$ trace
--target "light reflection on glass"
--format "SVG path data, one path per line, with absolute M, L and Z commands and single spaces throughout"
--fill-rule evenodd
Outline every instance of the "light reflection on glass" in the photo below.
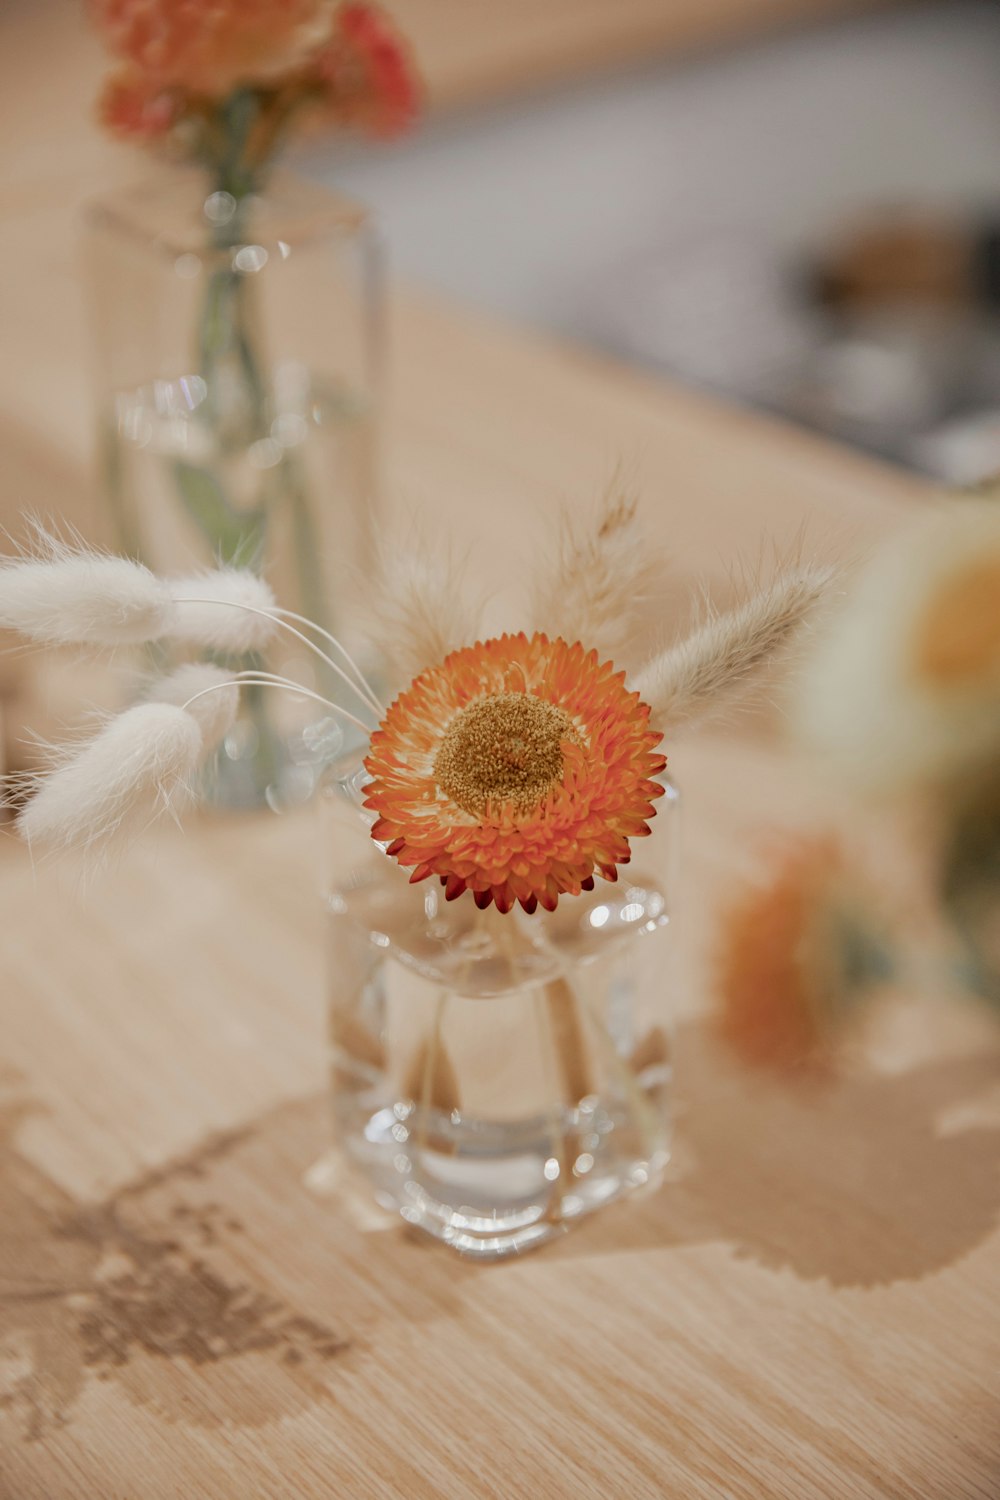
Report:
M 139 407 L 133 407 L 122 412 L 119 419 L 119 429 L 124 439 L 136 447 L 142 447 L 149 443 L 153 434 L 153 425 L 146 413 Z
M 589 914 L 589 921 L 591 926 L 597 928 L 603 927 L 608 921 L 610 917 L 610 908 L 606 905 L 600 905 L 593 908 Z
M 272 468 L 281 462 L 282 454 L 281 446 L 272 438 L 264 438 L 253 443 L 247 450 L 247 458 L 249 463 L 259 470 Z
M 237 199 L 231 194 L 224 191 L 218 191 L 209 195 L 204 204 L 204 215 L 214 224 L 225 224 L 231 220 L 237 208 Z
M 195 375 L 180 377 L 176 384 L 181 392 L 188 407 L 192 410 L 204 401 L 208 392 L 207 384 L 203 377 Z
M 241 246 L 233 256 L 233 268 L 244 273 L 257 273 L 266 265 L 268 258 L 267 250 L 262 246 L 254 244 Z
M 308 426 L 304 417 L 295 412 L 286 412 L 275 418 L 271 425 L 271 432 L 272 438 L 284 447 L 291 447 L 302 443 L 308 434 Z

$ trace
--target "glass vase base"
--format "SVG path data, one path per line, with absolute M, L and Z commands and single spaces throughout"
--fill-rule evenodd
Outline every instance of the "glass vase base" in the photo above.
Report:
M 534 1249 L 567 1231 L 576 1221 L 633 1191 L 658 1187 L 668 1158 L 665 1142 L 643 1156 L 630 1121 L 589 1100 L 557 1121 L 550 1116 L 513 1123 L 474 1121 L 432 1110 L 425 1115 L 407 1100 L 375 1111 L 349 1139 L 348 1153 L 374 1186 L 376 1201 L 414 1228 L 442 1242 L 466 1258 L 494 1261 Z

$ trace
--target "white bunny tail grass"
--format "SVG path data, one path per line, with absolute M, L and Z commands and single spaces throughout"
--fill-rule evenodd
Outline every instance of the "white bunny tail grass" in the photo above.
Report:
M 371 614 L 370 637 L 384 659 L 391 686 L 405 685 L 426 668 L 439 664 L 451 651 L 475 643 L 481 627 L 481 612 L 465 595 L 463 569 L 445 545 L 433 551 L 425 539 L 417 533 L 389 548 L 382 545 L 379 583 Z
M 729 612 L 709 618 L 686 639 L 658 655 L 637 673 L 629 683 L 651 707 L 652 722 L 665 730 L 698 719 L 743 689 L 751 675 L 790 639 L 824 595 L 833 577 L 833 569 L 823 567 L 795 566 Z
M 155 817 L 165 812 L 176 815 L 188 799 L 190 786 L 204 752 L 203 734 L 195 718 L 178 706 L 162 703 L 142 703 L 109 720 L 96 736 L 55 763 L 54 769 L 37 780 L 38 789 L 16 818 L 18 830 L 32 848 L 77 849 L 96 861 L 111 852 L 115 845 L 142 831 Z
M 168 675 L 153 682 L 145 692 L 145 702 L 170 704 L 185 709 L 200 726 L 205 752 L 215 749 L 234 726 L 240 702 L 240 688 L 232 673 L 207 663 L 192 663 L 181 666 Z
M 235 654 L 258 651 L 270 644 L 279 627 L 274 614 L 276 603 L 272 590 L 261 578 L 248 570 L 233 568 L 221 568 L 166 580 L 165 585 L 175 606 L 167 632 L 172 639 Z
M 553 558 L 540 568 L 532 585 L 531 622 L 548 634 L 595 647 L 602 656 L 617 660 L 633 646 L 641 629 L 643 607 L 647 605 L 663 567 L 661 554 L 643 535 L 638 520 L 638 498 L 623 489 L 618 476 L 608 486 L 596 514 L 583 519 L 564 510 Z
M 35 528 L 36 552 L 0 560 L 0 625 L 40 642 L 110 646 L 144 643 L 163 635 L 172 610 L 169 592 L 156 576 L 140 563 L 60 541 L 39 527 Z

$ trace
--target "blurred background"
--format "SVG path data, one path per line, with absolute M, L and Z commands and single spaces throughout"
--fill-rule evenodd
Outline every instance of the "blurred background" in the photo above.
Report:
M 347 155 L 318 143 L 299 153 L 298 167 L 371 203 L 381 219 L 397 271 L 451 295 L 773 411 L 949 483 L 971 483 L 1000 464 L 1000 7 L 972 0 L 875 6 L 834 0 L 624 0 L 604 6 L 566 0 L 502 8 L 397 0 L 392 9 L 438 67 L 429 80 L 443 110 L 423 131 L 395 148 Z M 445 30 L 451 31 L 451 51 L 438 51 Z
M 983 0 L 513 0 L 390 0 L 426 79 L 430 112 L 419 131 L 394 144 L 363 148 L 320 133 L 291 153 L 292 167 L 367 202 L 380 219 L 394 272 L 446 294 L 803 423 L 940 481 L 968 483 L 1000 466 L 1000 7 Z M 7 221 L 0 317 L 7 334 L 36 344 L 38 360 L 0 373 L 0 412 L 37 421 L 52 388 L 68 381 L 66 331 L 84 338 L 77 288 L 51 292 L 51 308 L 30 307 L 18 289 L 23 268 L 38 269 L 38 244 L 47 239 L 49 261 L 70 256 L 80 202 L 145 172 L 144 153 L 101 137 L 93 105 L 106 64 L 81 0 L 6 0 L 1 14 L 0 201 Z
M 287 154 L 293 171 L 371 207 L 394 277 L 585 349 L 785 418 L 944 485 L 973 484 L 1000 469 L 1000 6 L 976 0 L 512 0 L 386 0 L 425 76 L 428 109 L 419 131 L 375 146 L 317 127 Z M 83 281 L 80 233 L 83 205 L 150 174 L 149 154 L 100 131 L 94 105 L 109 63 L 82 0 L 6 0 L 0 12 L 0 266 L 0 322 L 9 356 L 0 362 L 0 445 L 6 470 L 0 522 L 16 532 L 24 512 L 59 510 L 89 535 L 108 536 L 108 507 L 99 491 L 94 332 Z M 155 292 L 117 297 L 117 303 L 172 321 Z M 0 659 L 0 698 L 25 676 L 11 656 Z M 389 315 L 389 374 L 401 378 L 391 345 L 401 320 Z M 609 452 L 605 467 L 643 460 L 641 452 Z M 708 539 L 691 568 L 715 566 Z M 753 512 L 745 521 L 754 539 L 768 519 Z M 12 709 L 6 739 L 20 742 Z

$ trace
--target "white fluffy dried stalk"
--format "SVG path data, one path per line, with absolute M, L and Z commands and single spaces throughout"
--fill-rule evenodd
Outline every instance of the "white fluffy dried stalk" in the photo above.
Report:
M 232 673 L 207 663 L 191 663 L 182 666 L 151 684 L 144 695 L 147 702 L 164 703 L 185 709 L 197 722 L 201 731 L 205 753 L 215 749 L 233 727 L 239 707 L 240 688 Z
M 270 587 L 248 570 L 223 568 L 163 581 L 140 563 L 91 548 L 74 535 L 68 543 L 35 522 L 29 547 L 13 557 L 0 559 L 0 626 L 42 643 L 113 647 L 170 639 L 227 652 L 242 653 L 263 649 L 280 627 L 271 616 L 276 604 Z
M 197 719 L 179 707 L 163 703 L 142 703 L 109 720 L 94 738 L 57 760 L 54 769 L 37 780 L 37 790 L 17 817 L 18 830 L 33 848 L 78 849 L 94 860 L 107 855 L 117 843 L 141 832 L 154 818 L 165 812 L 176 815 L 188 800 L 190 785 L 204 752 L 204 741 Z
M 481 629 L 481 612 L 465 596 L 464 571 L 446 545 L 432 550 L 425 538 L 414 536 L 390 550 L 385 544 L 381 549 L 379 584 L 371 615 L 370 636 L 384 660 L 391 687 L 404 685 L 427 668 L 438 664 L 452 651 L 474 643 Z
M 279 627 L 272 616 L 276 603 L 272 590 L 260 577 L 245 569 L 222 568 L 164 581 L 175 606 L 165 633 L 172 639 L 235 654 L 259 651 L 271 642 Z
M 596 648 L 602 657 L 618 660 L 635 641 L 642 624 L 642 612 L 662 571 L 662 557 L 643 535 L 637 517 L 638 501 L 615 480 L 607 489 L 596 514 L 583 519 L 564 510 L 554 556 L 539 569 L 532 586 L 531 623 L 548 634 Z
M 834 573 L 827 567 L 795 566 L 729 612 L 710 617 L 686 639 L 658 655 L 636 674 L 630 684 L 651 707 L 653 724 L 666 729 L 695 720 L 729 700 L 746 686 L 750 677 L 788 641 L 824 595 Z
M 0 561 L 0 625 L 39 642 L 59 644 L 89 644 L 107 646 L 142 643 L 163 635 L 172 612 L 171 598 L 163 582 L 140 563 L 63 542 L 39 527 L 35 527 L 33 551 Z

